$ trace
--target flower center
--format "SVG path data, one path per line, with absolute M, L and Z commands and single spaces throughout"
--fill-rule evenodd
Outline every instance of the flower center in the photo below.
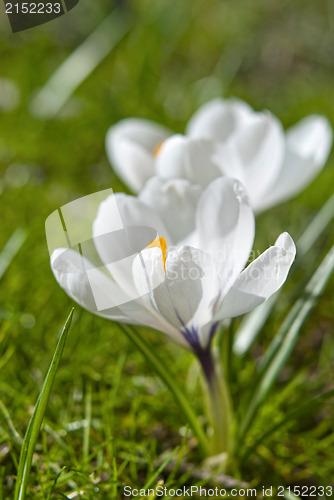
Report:
M 163 237 L 159 237 L 154 240 L 151 241 L 147 247 L 148 248 L 152 248 L 156 247 L 161 249 L 162 251 L 162 258 L 165 274 L 166 272 L 166 259 L 167 245 L 165 240 Z
M 160 152 L 161 149 L 163 144 L 165 141 L 163 140 L 159 142 L 154 148 L 152 153 L 155 159 L 157 157 Z

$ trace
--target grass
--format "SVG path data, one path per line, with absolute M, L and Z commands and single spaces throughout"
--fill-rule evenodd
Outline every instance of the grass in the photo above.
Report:
M 334 123 L 333 48 L 333 10 L 326 0 L 245 1 L 191 0 L 176 2 L 145 0 L 128 2 L 133 26 L 70 97 L 59 115 L 49 120 L 36 119 L 28 111 L 33 94 L 46 83 L 55 70 L 108 15 L 112 6 L 105 0 L 89 5 L 82 0 L 70 14 L 39 28 L 14 35 L 10 33 L 5 17 L 0 18 L 1 54 L 1 76 L 15 80 L 21 92 L 21 104 L 10 113 L 0 113 L 0 193 L 1 219 L 0 252 L 20 227 L 27 237 L 3 271 L 0 286 L 0 500 L 12 498 L 22 439 L 24 435 L 67 311 L 73 304 L 56 283 L 50 270 L 43 221 L 59 206 L 82 195 L 111 187 L 117 191 L 126 189 L 111 170 L 104 151 L 104 136 L 109 125 L 126 116 L 142 116 L 167 124 L 172 130 L 181 131 L 192 112 L 203 102 L 218 95 L 237 95 L 258 109 L 269 108 L 288 126 L 310 113 L 324 113 Z M 215 483 L 220 475 L 201 477 L 199 451 L 172 397 L 117 325 L 93 316 L 77 307 L 71 330 L 56 377 L 34 456 L 27 498 L 71 498 L 106 499 L 121 498 L 123 485 L 155 484 L 158 478 L 170 485 Z M 256 485 L 331 484 L 333 476 L 333 405 L 323 402 L 315 412 L 284 427 L 260 444 L 239 470 L 233 472 L 234 480 Z M 297 347 L 259 413 L 247 446 L 251 447 L 269 422 L 273 427 L 294 406 L 312 399 L 321 391 L 333 389 L 332 368 L 334 352 L 333 317 L 334 284 L 333 279 L 302 330 Z M 255 248 L 262 250 L 272 243 L 280 232 L 287 229 L 296 239 L 332 192 L 334 180 L 333 154 L 324 170 L 303 195 L 258 217 Z M 333 241 L 333 227 L 329 227 L 313 247 L 302 268 L 297 271 L 247 358 L 234 358 L 232 391 L 235 399 L 246 392 L 249 380 L 255 376 L 255 362 L 269 343 L 288 306 L 296 300 Z M 181 384 L 187 383 L 193 407 L 199 415 L 204 411 L 192 357 L 159 334 L 143 329 L 142 334 L 166 361 Z
M 35 449 L 40 430 L 48 403 L 54 381 L 62 355 L 73 315 L 73 308 L 66 322 L 62 333 L 57 344 L 56 349 L 40 393 L 37 401 L 22 444 L 14 496 L 15 500 L 23 500 L 26 496 L 27 487 L 29 482 L 32 462 Z M 88 424 L 85 429 L 89 429 Z

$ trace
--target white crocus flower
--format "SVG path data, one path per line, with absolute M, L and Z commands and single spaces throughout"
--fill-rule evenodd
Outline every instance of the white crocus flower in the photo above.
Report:
M 267 112 L 263 113 L 256 113 L 242 101 L 235 99 L 215 99 L 201 107 L 189 121 L 186 131 L 187 135 L 194 139 L 204 138 L 213 140 L 218 148 L 218 152 L 215 159 L 224 174 L 238 178 L 244 185 L 250 198 L 254 211 L 259 212 L 289 199 L 299 193 L 313 180 L 323 167 L 329 155 L 332 146 L 333 136 L 331 125 L 325 117 L 318 115 L 311 115 L 305 118 L 284 132 L 281 124 L 274 116 Z
M 253 113 L 246 119 L 238 119 L 239 127 L 233 132 L 224 130 L 225 141 L 221 142 L 213 141 L 206 137 L 202 138 L 187 136 L 172 136 L 163 143 L 155 160 L 155 168 L 158 175 L 164 178 L 182 177 L 200 184 L 204 187 L 215 178 L 223 175 L 239 179 L 245 187 L 247 192 L 250 197 L 253 208 L 257 206 L 258 200 L 262 200 L 266 192 L 271 185 L 274 177 L 282 164 L 284 151 L 284 134 L 282 126 L 276 118 L 269 113 Z
M 155 174 L 154 157 L 157 153 L 159 149 L 159 145 L 171 134 L 167 129 L 148 120 L 132 118 L 122 120 L 109 129 L 106 138 L 106 150 L 110 161 L 116 172 L 123 181 L 136 193 L 141 189 L 147 180 Z
M 97 310 L 92 291 L 92 282 L 87 276 L 85 269 L 91 269 L 92 265 L 74 250 L 59 249 L 52 253 L 51 262 L 56 279 L 69 295 L 85 308 L 111 320 L 149 326 L 166 334 L 198 356 L 204 369 L 212 337 L 219 323 L 225 318 L 231 318 L 248 312 L 271 296 L 284 283 L 295 256 L 295 246 L 290 236 L 286 233 L 281 234 L 274 244 L 244 269 L 252 248 L 254 237 L 254 217 L 241 184 L 234 179 L 220 177 L 203 190 L 184 180 L 170 180 L 152 179 L 140 199 L 120 193 L 111 196 L 101 203 L 93 227 L 93 237 L 96 249 L 102 261 L 110 272 L 109 277 L 97 268 L 92 276 L 94 290 L 98 290 L 100 302 L 110 305 L 103 310 Z M 114 259 L 113 250 L 102 236 L 115 229 L 115 201 L 124 227 L 143 225 L 156 228 L 158 235 L 155 241 L 147 241 L 147 247 L 129 259 L 110 265 Z
M 216 99 L 202 106 L 190 120 L 186 129 L 186 135 L 172 135 L 160 126 L 146 120 L 138 119 L 123 120 L 109 129 L 106 141 L 106 147 L 109 158 L 117 173 L 130 187 L 136 193 L 142 189 L 147 179 L 154 175 L 164 178 L 181 177 L 205 187 L 217 177 L 224 175 L 239 179 L 245 187 L 254 210 L 259 212 L 288 199 L 297 194 L 310 183 L 323 167 L 329 155 L 332 143 L 332 129 L 327 119 L 319 115 L 312 115 L 302 120 L 285 132 L 279 120 L 269 112 L 256 113 L 250 106 L 238 99 Z

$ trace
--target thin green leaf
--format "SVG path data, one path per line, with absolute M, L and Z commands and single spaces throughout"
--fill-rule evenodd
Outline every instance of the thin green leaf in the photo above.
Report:
M 21 228 L 17 228 L 6 243 L 2 250 L 0 254 L 0 279 L 2 278 L 5 272 L 16 255 L 22 246 L 26 238 L 26 232 Z
M 334 193 L 321 208 L 312 220 L 303 233 L 299 238 L 297 244 L 298 250 L 298 254 L 297 259 L 299 259 L 305 255 L 313 246 L 322 233 L 332 221 L 334 216 Z
M 118 473 L 117 466 L 116 457 L 113 457 L 112 464 L 113 473 L 112 486 L 112 497 L 113 499 L 117 499 L 118 497 Z
M 85 424 L 83 430 L 83 459 L 86 464 L 89 455 L 89 451 L 90 435 L 92 419 L 92 387 L 90 383 L 88 383 L 87 386 L 85 401 Z
M 224 337 L 225 343 L 224 349 L 220 352 L 225 355 L 223 360 L 223 364 L 225 371 L 225 375 L 226 383 L 228 387 L 233 379 L 233 368 L 232 364 L 233 358 L 233 349 L 234 331 L 234 327 L 235 323 L 234 319 L 231 319 L 228 329 Z
M 63 473 L 67 468 L 67 466 L 63 466 L 57 475 L 53 482 L 52 488 L 51 488 L 47 497 L 47 500 L 51 500 L 53 494 L 58 480 Z
M 74 309 L 73 309 L 68 317 L 58 342 L 41 391 L 37 400 L 34 412 L 30 420 L 23 442 L 18 469 L 16 485 L 15 489 L 14 500 L 24 500 L 26 496 L 26 492 L 30 475 L 32 459 L 38 436 L 42 423 L 56 374 L 62 355 L 66 340 L 72 320 Z
M 54 118 L 80 85 L 83 83 L 111 51 L 120 40 L 124 37 L 131 27 L 131 23 L 128 17 L 121 11 L 115 10 L 104 19 L 97 27 L 63 62 L 57 69 L 43 87 L 36 95 L 31 104 L 32 113 L 39 118 L 48 119 Z
M 334 263 L 334 245 L 327 254 L 307 285 L 303 295 L 300 299 L 298 299 L 275 336 L 260 362 L 258 368 L 260 378 L 267 369 L 280 348 L 289 329 L 294 323 L 298 328 L 299 324 L 298 321 L 304 321 L 309 313 L 311 311 L 324 288 L 333 271 Z
M 268 437 L 281 428 L 287 425 L 295 420 L 300 416 L 304 416 L 316 410 L 322 403 L 331 398 L 334 397 L 334 389 L 333 389 L 315 397 L 303 404 L 294 409 L 286 414 L 284 418 L 277 423 L 271 427 L 254 442 L 252 446 L 243 454 L 241 460 L 244 462 L 256 449 L 259 445 L 265 441 Z
M 156 480 L 169 463 L 174 457 L 176 453 L 179 449 L 179 447 L 176 447 L 166 458 L 160 466 L 152 475 L 147 481 L 142 489 L 147 490 L 154 484 Z
M 10 414 L 8 410 L 2 401 L 0 399 L 0 411 L 2 414 L 6 422 L 13 439 L 13 441 L 20 445 L 22 445 L 23 440 L 17 431 L 11 419 Z
M 248 351 L 263 327 L 280 295 L 281 291 L 279 291 L 267 301 L 245 317 L 239 327 L 237 332 L 233 350 L 236 355 L 240 356 L 244 355 Z M 312 220 L 298 240 L 296 245 L 297 249 L 296 264 L 300 263 L 304 257 L 312 247 L 322 233 L 330 223 L 334 216 L 334 194 L 331 197 Z M 293 266 L 290 272 L 291 276 L 297 266 Z
M 6 473 L 5 467 L 0 467 L 0 500 L 4 500 L 3 495 L 3 487 L 5 476 L 5 471 Z
M 197 437 L 202 451 L 205 456 L 208 454 L 208 441 L 195 413 L 192 408 L 189 401 L 184 392 L 181 390 L 167 366 L 158 356 L 141 336 L 130 326 L 119 324 L 119 327 L 136 346 L 150 364 L 173 395 L 187 419 L 188 422 L 194 433 Z
M 322 292 L 334 269 L 334 245 L 329 251 L 309 282 L 302 297 L 297 300 L 273 340 L 262 360 L 261 365 L 261 370 L 257 382 L 253 387 L 251 400 L 241 427 L 240 439 L 241 441 L 251 424 L 261 404 L 268 394 L 291 353 L 296 343 L 301 328 L 304 322 L 316 303 L 316 301 Z

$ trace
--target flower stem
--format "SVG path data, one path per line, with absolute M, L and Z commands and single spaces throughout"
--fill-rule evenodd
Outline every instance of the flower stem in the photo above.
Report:
M 213 431 L 211 442 L 211 452 L 213 455 L 226 452 L 229 456 L 233 450 L 233 427 L 232 429 L 233 417 L 232 404 L 226 380 L 219 369 L 218 365 L 215 361 L 211 348 L 196 352 L 198 358 L 202 368 L 205 380 L 208 407 L 208 411 Z

